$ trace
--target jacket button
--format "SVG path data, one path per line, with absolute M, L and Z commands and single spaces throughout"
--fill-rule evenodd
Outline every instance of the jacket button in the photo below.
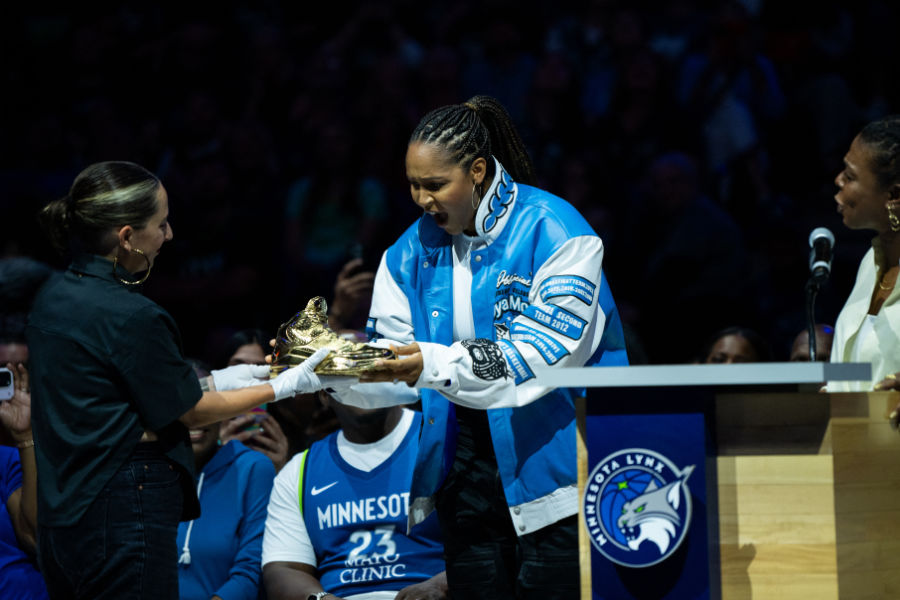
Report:
M 427 261 L 426 260 L 423 264 L 423 268 L 428 268 L 429 266 L 429 262 Z
M 429 425 L 433 425 L 434 423 L 434 418 L 429 418 Z
M 521 511 L 520 507 L 515 507 L 513 510 L 514 514 L 518 515 L 522 512 Z
M 433 318 L 437 318 L 439 314 L 437 310 L 433 310 L 435 311 L 432 311 L 431 315 Z
M 482 258 L 482 256 L 478 255 L 476 255 L 475 260 L 477 262 L 481 262 Z

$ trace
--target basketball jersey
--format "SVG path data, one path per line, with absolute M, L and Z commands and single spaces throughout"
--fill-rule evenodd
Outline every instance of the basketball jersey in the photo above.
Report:
M 311 446 L 304 457 L 299 476 L 300 507 L 312 546 L 316 549 L 317 572 L 322 588 L 343 597 L 375 590 L 397 590 L 428 579 L 444 570 L 442 537 L 434 514 L 407 534 L 410 483 L 416 456 L 422 417 L 420 413 L 415 413 L 413 422 L 396 451 L 385 461 L 368 473 L 352 466 L 339 455 L 336 433 Z

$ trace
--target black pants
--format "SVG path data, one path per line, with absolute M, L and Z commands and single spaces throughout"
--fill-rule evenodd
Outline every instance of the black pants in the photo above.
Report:
M 437 497 L 437 514 L 444 537 L 446 570 L 451 598 L 471 600 L 532 599 L 577 599 L 580 588 L 578 550 L 577 515 L 572 516 L 527 535 L 517 536 L 503 491 L 484 411 L 456 408 L 460 425 L 460 434 L 454 464 Z
M 183 496 L 178 470 L 159 452 L 145 449 L 152 444 L 139 444 L 139 450 L 113 477 L 77 524 L 70 527 L 39 527 L 38 557 L 51 599 L 168 600 L 178 600 L 176 532 L 182 506 Z

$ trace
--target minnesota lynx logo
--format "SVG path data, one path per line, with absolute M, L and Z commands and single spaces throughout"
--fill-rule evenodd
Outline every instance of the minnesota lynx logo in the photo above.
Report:
M 651 450 L 632 448 L 613 453 L 598 463 L 587 480 L 582 508 L 592 543 L 599 552 L 615 563 L 630 567 L 645 567 L 661 562 L 675 551 L 684 539 L 691 520 L 691 496 L 687 481 L 695 465 L 690 465 L 680 470 L 667 458 Z

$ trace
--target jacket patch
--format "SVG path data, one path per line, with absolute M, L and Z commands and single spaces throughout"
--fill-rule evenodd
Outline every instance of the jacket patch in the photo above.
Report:
M 530 306 L 525 309 L 522 314 L 526 317 L 571 339 L 576 340 L 580 339 L 586 326 L 586 321 L 575 315 L 559 307 L 552 305 L 546 305 L 544 306 Z
M 478 377 L 485 380 L 494 380 L 508 377 L 506 362 L 501 351 L 495 342 L 482 338 L 473 340 L 463 340 L 461 343 L 469 352 L 472 359 L 472 369 L 474 374 Z
M 500 341 L 497 344 L 503 352 L 510 367 L 512 369 L 516 385 L 523 383 L 528 380 L 534 378 L 533 373 L 516 347 L 510 341 Z
M 556 340 L 547 334 L 526 325 L 519 323 L 515 323 L 511 331 L 511 339 L 513 340 L 526 342 L 532 345 L 539 351 L 545 362 L 551 365 L 556 363 L 561 359 L 569 354 L 568 350 Z
M 539 294 L 544 303 L 550 298 L 562 296 L 572 296 L 590 306 L 593 302 L 594 295 L 596 287 L 592 282 L 582 277 L 571 275 L 561 275 L 547 278 L 541 285 L 539 289 Z
M 493 312 L 494 324 L 498 339 L 508 339 L 508 332 L 511 321 L 529 307 L 529 297 L 532 285 L 531 278 L 502 270 L 497 277 Z

